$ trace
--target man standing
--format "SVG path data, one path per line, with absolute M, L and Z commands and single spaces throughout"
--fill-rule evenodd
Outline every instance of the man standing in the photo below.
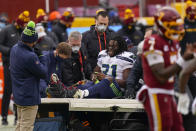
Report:
M 35 54 L 33 47 L 38 38 L 38 36 L 35 30 L 35 23 L 31 21 L 27 24 L 27 25 L 23 32 L 21 37 L 22 41 L 20 41 L 11 49 L 10 58 L 10 70 L 13 88 L 13 91 L 14 101 L 17 106 L 18 120 L 16 131 L 32 131 L 34 126 L 34 123 L 38 108 L 38 103 L 39 105 L 41 101 L 40 97 L 39 84 L 40 78 L 45 78 L 46 76 L 46 70 L 47 68 L 44 63 L 46 61 L 44 56 L 40 54 Z
M 109 18 L 107 12 L 103 11 L 99 11 L 96 16 L 96 18 L 95 25 L 92 25 L 90 28 L 90 30 L 84 33 L 82 39 L 82 48 L 86 50 L 87 56 L 87 61 L 90 63 L 92 71 L 96 66 L 97 62 L 97 58 L 100 51 L 105 50 L 108 46 L 110 40 L 115 33 L 112 30 L 108 29 Z
M 48 20 L 48 16 L 43 9 L 38 9 L 37 12 L 36 16 L 37 24 L 39 23 L 40 24 L 44 27 L 44 30 L 49 37 L 51 37 L 51 39 L 55 42 L 56 46 L 58 44 L 58 40 L 56 34 L 53 32 L 51 32 L 51 26 L 49 30 L 48 24 L 49 26 Z
M 68 40 L 68 36 L 67 29 L 71 27 L 72 23 L 74 20 L 74 16 L 73 12 L 69 11 L 65 11 L 61 17 L 60 21 L 52 27 L 52 30 L 56 35 L 58 39 L 58 42 L 66 42 Z
M 8 125 L 7 118 L 9 105 L 12 92 L 12 88 L 10 75 L 9 66 L 9 60 L 11 47 L 17 43 L 21 38 L 20 37 L 23 30 L 25 26 L 29 21 L 30 20 L 29 13 L 28 11 L 24 11 L 19 15 L 17 19 L 14 23 L 7 26 L 3 29 L 0 32 L 0 51 L 2 54 L 3 63 L 4 73 L 4 90 L 2 102 L 2 121 L 2 125 Z M 16 119 L 15 120 L 16 122 Z
M 71 32 L 68 38 L 69 44 L 71 45 L 72 49 L 71 58 L 65 60 L 64 65 L 62 71 L 62 81 L 66 86 L 70 86 L 77 83 L 77 82 L 85 79 L 85 78 L 89 79 L 91 73 L 89 68 L 90 68 L 89 64 L 85 61 L 83 49 L 82 51 L 81 46 L 82 35 L 81 33 L 77 31 L 72 31 L 74 32 Z
M 186 15 L 184 19 L 184 22 L 185 34 L 181 42 L 180 41 L 181 50 L 182 55 L 186 49 L 187 44 L 193 45 L 196 41 L 196 7 L 190 0 L 187 1 Z M 187 90 L 189 96 L 191 101 L 193 100 L 192 98 L 196 97 L 196 87 L 195 89 L 196 83 L 196 76 L 194 71 L 190 76 L 188 82 L 186 83 L 188 87 L 186 90 Z M 183 119 L 185 130 L 188 131 L 196 130 L 196 117 L 189 113 L 190 114 L 183 115 Z M 178 90 L 178 87 L 177 88 Z
M 144 80 L 145 84 L 139 91 L 137 95 L 137 99 L 142 102 L 147 113 L 148 117 L 150 123 L 151 131 L 160 131 L 158 130 L 167 131 L 184 131 L 182 120 L 182 116 L 177 111 L 176 104 L 173 97 L 174 93 L 174 79 L 173 75 L 181 70 L 183 64 L 180 58 L 177 61 L 177 53 L 180 46 L 174 41 L 179 41 L 182 39 L 184 32 L 183 25 L 183 21 L 180 16 L 176 10 L 170 7 L 164 7 L 159 10 L 155 16 L 155 22 L 158 32 L 158 33 L 150 36 L 149 38 L 145 39 L 144 44 L 142 56 L 142 63 L 144 76 Z M 183 99 L 187 99 L 186 95 Z M 178 64 L 173 64 L 176 62 Z
M 126 9 L 125 12 L 124 17 L 122 30 L 121 28 L 117 33 L 117 34 L 122 36 L 126 36 L 130 39 L 134 46 L 136 46 L 140 43 L 139 42 L 143 40 L 143 36 L 144 36 L 142 32 L 140 30 L 136 30 L 136 20 L 132 10 L 130 9 Z

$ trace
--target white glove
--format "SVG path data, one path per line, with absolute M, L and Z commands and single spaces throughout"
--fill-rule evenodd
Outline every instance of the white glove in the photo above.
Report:
M 177 111 L 185 115 L 189 113 L 189 107 L 190 101 L 189 97 L 187 93 L 176 93 L 176 95 L 178 98 L 178 100 Z

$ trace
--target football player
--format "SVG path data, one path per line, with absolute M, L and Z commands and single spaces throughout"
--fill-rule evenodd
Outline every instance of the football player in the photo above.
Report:
M 92 74 L 93 79 L 94 80 L 83 85 L 77 85 L 77 89 L 65 87 L 60 81 L 54 82 L 58 76 L 54 74 L 51 77 L 51 81 L 48 88 L 47 89 L 48 95 L 49 93 L 51 97 L 61 97 L 88 98 L 109 98 L 118 97 L 122 95 L 121 88 L 125 88 L 126 84 L 126 80 L 131 69 L 132 68 L 135 61 L 135 56 L 132 52 L 127 52 L 127 46 L 124 39 L 119 36 L 115 36 L 117 37 L 112 38 L 109 43 L 109 47 L 105 50 L 101 51 L 98 56 L 98 61 L 97 66 L 93 75 Z
M 126 80 L 128 76 L 128 74 L 131 69 L 132 68 L 135 61 L 135 56 L 132 52 L 127 52 L 127 46 L 124 39 L 120 36 L 116 36 L 110 40 L 108 49 L 104 50 L 99 53 L 98 58 L 97 67 L 95 68 L 93 76 L 96 84 L 92 84 L 87 86 L 78 87 L 82 90 L 78 90 L 74 96 L 80 98 L 89 97 L 110 98 L 116 97 L 122 95 L 121 89 L 119 88 L 125 88 L 126 84 Z
M 173 97 L 174 93 L 174 77 L 173 75 L 181 70 L 184 61 L 182 58 L 177 60 L 178 55 L 177 54 L 179 49 L 179 45 L 177 41 L 181 40 L 184 34 L 183 21 L 180 16 L 176 10 L 170 7 L 162 7 L 157 13 L 154 17 L 155 19 L 155 24 L 157 31 L 157 33 L 150 36 L 149 38 L 145 39 L 144 44 L 142 56 L 142 63 L 144 75 L 144 79 L 145 85 L 139 90 L 137 95 L 137 99 L 142 102 L 147 113 L 150 123 L 151 131 L 184 131 L 184 127 L 183 127 L 181 114 L 178 114 L 176 104 Z M 184 99 L 188 99 L 186 95 L 178 94 L 183 96 Z

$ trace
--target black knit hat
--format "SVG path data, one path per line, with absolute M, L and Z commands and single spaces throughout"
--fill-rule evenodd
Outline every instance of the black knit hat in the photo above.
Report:
M 37 41 L 38 37 L 38 35 L 35 30 L 35 23 L 32 21 L 28 22 L 28 23 L 26 27 L 23 31 L 22 36 L 22 38 L 21 38 L 23 42 L 31 43 L 35 43 L 33 42 Z

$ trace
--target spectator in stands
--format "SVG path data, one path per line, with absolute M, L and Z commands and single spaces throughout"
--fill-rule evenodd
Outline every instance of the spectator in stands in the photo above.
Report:
M 196 7 L 191 1 L 187 1 L 186 15 L 184 19 L 184 23 L 185 33 L 183 40 L 180 43 L 182 53 L 182 55 L 186 48 L 186 45 L 187 43 L 192 44 L 195 42 L 196 42 L 196 36 L 195 38 L 196 34 Z
M 58 23 L 61 17 L 61 14 L 57 11 L 52 11 L 49 15 L 49 19 L 51 26 L 53 26 L 57 23 Z
M 109 25 L 119 25 L 121 22 L 120 17 L 119 19 L 118 11 L 117 11 L 113 9 L 108 12 L 109 18 Z
M 97 61 L 97 57 L 100 51 L 101 51 L 107 48 L 110 40 L 115 34 L 116 33 L 108 28 L 109 19 L 108 14 L 104 11 L 98 11 L 96 17 L 96 21 L 94 26 L 93 24 L 90 28 L 90 30 L 84 33 L 83 32 L 82 43 L 82 48 L 86 50 L 87 56 L 87 61 L 90 63 L 92 71 L 96 66 Z
M 37 23 L 41 23 L 44 28 L 47 35 L 52 38 L 55 43 L 58 44 L 58 39 L 55 33 L 50 31 L 52 30 L 50 28 L 52 27 L 49 28 L 50 23 L 49 25 L 48 21 L 48 17 L 43 9 L 38 9 L 37 12 L 36 17 Z
M 61 17 L 60 21 L 52 27 L 52 30 L 56 35 L 58 39 L 58 42 L 66 42 L 68 40 L 68 36 L 67 29 L 71 27 L 72 23 L 74 20 L 74 16 L 73 12 L 67 11 L 65 11 Z
M 71 53 L 72 51 L 71 47 L 68 43 L 62 42 L 60 43 L 59 43 L 54 51 L 52 50 L 45 52 L 43 52 L 43 53 L 46 58 L 47 71 L 47 75 L 46 79 L 41 79 L 40 82 L 41 97 L 46 97 L 46 92 L 45 88 L 46 90 L 48 83 L 49 85 L 50 77 L 52 74 L 53 73 L 57 74 L 60 80 L 62 80 L 62 70 L 65 59 L 69 58 L 71 57 Z M 64 74 L 65 76 L 68 74 Z M 76 75 L 75 73 L 74 75 Z
M 9 22 L 8 23 L 8 18 L 9 20 L 7 13 L 1 13 L 0 16 L 0 32 L 5 26 L 6 28 L 6 24 L 7 26 Z
M 68 38 L 69 43 L 72 47 L 72 51 L 71 58 L 67 59 L 64 61 L 64 65 L 62 71 L 62 81 L 66 86 L 70 86 L 77 83 L 78 81 L 85 80 L 86 78 L 90 79 L 90 74 L 91 74 L 88 63 L 86 63 L 84 56 L 84 52 L 82 52 L 81 47 L 82 34 L 81 33 L 77 31 L 72 31 L 74 32 L 71 32 Z
M 143 38 L 143 33 L 140 31 L 135 29 L 135 26 L 136 22 L 135 17 L 131 9 L 126 9 L 125 12 L 124 16 L 123 25 L 122 30 L 121 28 L 118 32 L 117 31 L 118 35 L 130 37 L 128 38 L 132 41 L 133 45 L 138 45 L 141 40 L 142 42 Z
M 40 96 L 39 85 L 40 78 L 45 78 L 46 74 L 46 65 L 44 64 L 46 60 L 44 56 L 40 54 L 35 55 L 37 54 L 33 51 L 33 46 L 34 46 L 37 40 L 38 36 L 35 30 L 35 23 L 31 21 L 27 24 L 27 25 L 22 34 L 21 39 L 23 41 L 19 41 L 16 45 L 15 44 L 11 50 L 10 57 L 10 70 L 13 88 L 13 91 L 14 101 L 17 106 L 18 120 L 16 131 L 33 131 L 34 123 L 38 108 L 38 104 L 42 103 L 41 102 Z
M 42 51 L 47 51 L 55 49 L 56 45 L 56 44 L 51 37 L 48 36 L 45 31 L 43 26 L 41 24 L 37 24 L 35 29 L 38 34 L 38 40 L 34 48 L 37 48 L 41 50 Z
M 3 63 L 4 73 L 4 91 L 2 101 L 2 121 L 2 125 L 6 125 L 8 124 L 7 120 L 8 110 L 10 102 L 10 98 L 12 93 L 12 88 L 10 74 L 9 67 L 10 63 L 9 60 L 10 55 L 10 51 L 13 45 L 14 45 L 21 39 L 20 37 L 23 30 L 25 26 L 29 21 L 30 20 L 29 13 L 28 11 L 23 11 L 18 17 L 14 23 L 9 25 L 0 31 L 0 51 L 2 54 Z

